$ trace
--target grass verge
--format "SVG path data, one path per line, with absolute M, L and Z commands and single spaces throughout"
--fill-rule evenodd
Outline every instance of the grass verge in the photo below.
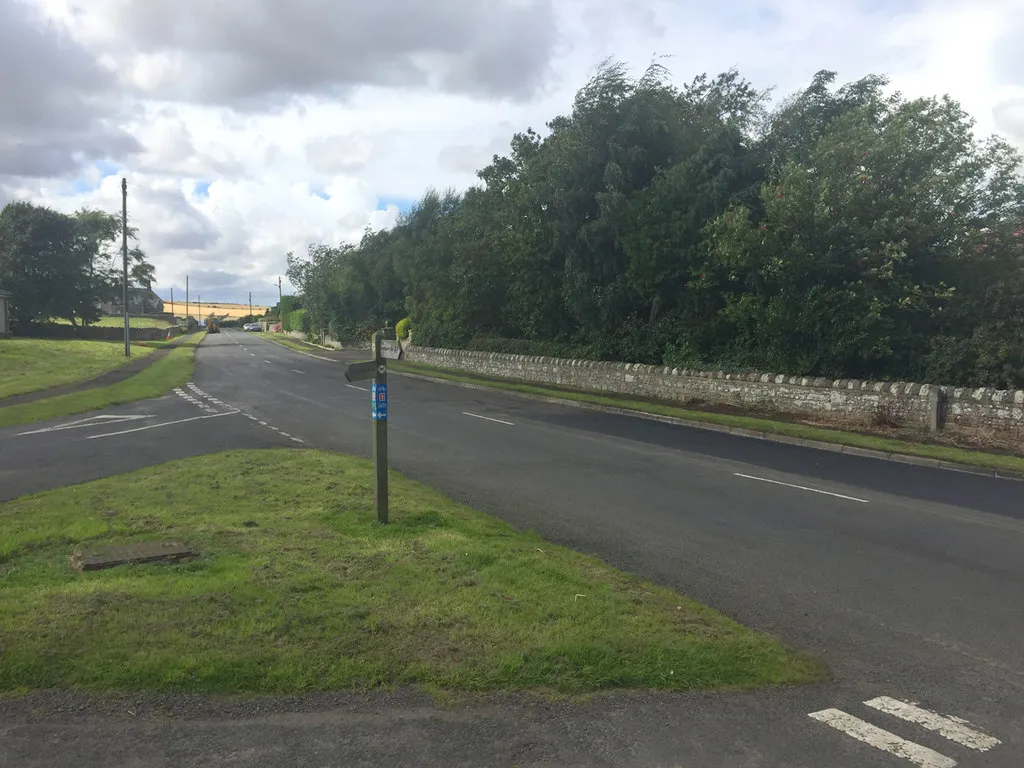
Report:
M 890 438 L 811 426 L 799 423 L 776 421 L 759 417 L 709 412 L 623 397 L 616 397 L 574 389 L 531 384 L 462 372 L 406 361 L 390 361 L 389 367 L 396 371 L 423 375 L 438 379 L 487 386 L 530 395 L 571 401 L 742 429 L 773 435 L 779 435 L 878 451 L 890 454 L 921 457 L 987 469 L 1024 473 L 1024 458 L 1015 456 L 977 451 L 951 446 L 911 442 Z
M 282 334 L 259 332 L 255 332 L 258 336 L 291 349 L 306 352 L 326 351 L 319 347 L 312 345 Z
M 821 664 L 688 599 L 506 525 L 393 473 L 391 491 L 392 523 L 383 527 L 374 520 L 371 463 L 344 455 L 297 449 L 228 452 L 188 459 L 0 504 L 0 579 L 1 690 L 68 687 L 93 689 L 281 693 L 418 684 L 437 691 L 553 690 L 570 694 L 633 687 L 682 690 L 815 682 L 824 676 Z M 78 544 L 120 543 L 152 539 L 181 541 L 200 551 L 197 560 L 177 566 L 143 565 L 80 573 L 68 569 L 67 556 Z
M 125 357 L 123 344 L 88 340 L 58 340 L 27 338 L 13 338 L 0 341 L 0 407 L 3 398 L 12 395 L 38 391 L 49 388 L 88 380 L 127 363 L 129 359 Z M 147 355 L 150 351 L 143 348 L 137 349 L 132 345 L 137 356 Z
M 112 385 L 91 389 L 4 408 L 0 408 L 0 427 L 51 419 L 163 395 L 172 389 L 183 385 L 191 379 L 194 367 L 194 346 L 172 350 L 164 357 L 130 378 Z
M 172 336 L 171 341 L 163 340 L 159 340 L 138 342 L 140 345 L 157 349 L 168 347 L 192 347 L 197 346 L 206 337 L 206 331 L 199 331 L 183 336 Z

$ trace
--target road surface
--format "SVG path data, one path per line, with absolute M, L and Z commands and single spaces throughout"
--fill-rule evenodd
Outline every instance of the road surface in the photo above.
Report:
M 393 468 L 514 524 L 690 595 L 749 625 L 825 657 L 835 682 L 811 688 L 741 693 L 600 697 L 584 706 L 492 699 L 465 707 L 442 709 L 412 693 L 225 704 L 199 699 L 113 702 L 61 695 L 37 701 L 37 715 L 10 701 L 0 703 L 0 764 L 41 765 L 579 765 L 851 768 L 891 766 L 1020 768 L 1024 763 L 1024 483 L 850 456 L 664 424 L 393 375 L 389 379 L 389 440 Z M 303 354 L 248 334 L 228 331 L 203 341 L 193 385 L 167 397 L 103 411 L 100 416 L 137 416 L 120 422 L 87 414 L 41 425 L 0 429 L 0 496 L 6 498 L 196 453 L 247 446 L 317 447 L 370 455 L 368 387 L 346 384 L 339 361 L 361 355 Z

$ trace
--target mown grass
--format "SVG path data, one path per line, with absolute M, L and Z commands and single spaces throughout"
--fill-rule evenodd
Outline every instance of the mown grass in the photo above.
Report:
M 130 378 L 112 385 L 6 407 L 0 407 L 0 427 L 52 419 L 162 395 L 174 388 L 182 386 L 191 379 L 194 368 L 195 347 L 191 346 L 172 350 L 164 357 Z
M 169 321 L 155 318 L 139 317 L 130 317 L 130 328 L 166 328 L 172 325 Z M 122 328 L 124 323 L 123 316 L 104 316 L 89 324 L 95 327 L 111 327 Z M 50 322 L 63 325 L 70 325 L 70 321 L 65 318 L 51 318 Z
M 158 349 L 168 347 L 192 347 L 197 346 L 205 337 L 207 332 L 205 331 L 198 331 L 182 336 L 172 336 L 171 340 L 158 340 L 138 342 L 139 345 Z
M 890 438 L 811 426 L 750 416 L 709 412 L 623 397 L 610 397 L 602 394 L 560 387 L 554 388 L 468 373 L 408 361 L 392 361 L 388 366 L 397 372 L 407 372 L 444 380 L 482 385 L 535 396 L 560 399 L 748 430 L 769 435 L 777 435 L 874 450 L 890 454 L 906 455 L 951 462 L 987 469 L 1024 473 L 1024 457 L 969 450 L 953 446 L 911 442 Z
M 257 336 L 274 342 L 291 349 L 307 352 L 325 351 L 320 348 L 306 343 L 286 335 L 266 332 L 254 332 Z
M 0 504 L 0 580 L 1 691 L 69 687 L 89 689 L 280 693 L 367 688 L 408 684 L 455 692 L 538 689 L 571 693 L 635 687 L 680 690 L 804 683 L 823 679 L 821 664 L 684 597 L 512 528 L 392 473 L 390 525 L 375 522 L 370 462 L 327 452 L 282 449 L 230 452 L 193 458 Z M 175 539 L 196 549 L 200 556 L 189 564 L 132 566 L 76 574 L 66 561 L 77 545 Z
M 12 395 L 38 391 L 54 387 L 88 380 L 127 363 L 129 359 L 125 357 L 123 344 L 88 340 L 59 340 L 24 338 L 0 340 L 0 408 L 3 398 Z M 142 356 L 149 354 L 149 349 L 137 348 L 133 345 L 133 355 Z

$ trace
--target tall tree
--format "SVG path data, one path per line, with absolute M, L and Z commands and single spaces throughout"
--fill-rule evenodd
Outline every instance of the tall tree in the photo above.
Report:
M 91 294 L 89 275 L 89 250 L 82 236 L 75 218 L 44 207 L 25 202 L 14 202 L 6 205 L 0 212 L 0 283 L 14 294 L 11 309 L 11 319 L 15 328 L 24 328 L 34 322 L 45 321 L 52 317 L 63 317 L 76 325 L 79 312 Z

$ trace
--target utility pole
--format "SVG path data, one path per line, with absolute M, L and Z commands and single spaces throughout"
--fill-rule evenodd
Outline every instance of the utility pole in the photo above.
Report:
M 197 303 L 198 307 L 197 312 L 197 317 L 200 323 L 202 320 L 201 297 L 201 295 L 197 294 Z
M 171 305 L 172 323 L 173 323 L 175 315 L 174 310 L 174 303 L 173 286 L 170 289 L 170 301 Z
M 125 357 L 130 357 L 130 328 L 128 298 L 129 294 L 128 285 L 128 241 L 127 218 L 127 180 L 123 176 L 121 185 L 122 193 L 122 244 L 123 266 L 123 299 L 124 321 L 124 343 Z
M 279 315 L 281 310 L 281 302 L 283 298 L 282 291 L 282 279 L 279 275 L 278 279 L 279 297 Z
M 186 334 L 188 331 L 189 307 L 189 277 L 190 276 L 186 275 L 186 289 L 185 312 L 185 316 Z
M 249 295 L 249 322 L 252 322 L 253 319 L 252 314 L 253 316 L 252 305 L 252 294 L 250 290 Z

